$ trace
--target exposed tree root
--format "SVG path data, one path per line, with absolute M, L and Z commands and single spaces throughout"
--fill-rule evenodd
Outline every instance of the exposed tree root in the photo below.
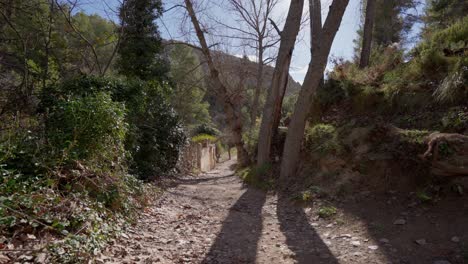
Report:
M 431 171 L 434 175 L 450 177 L 457 177 L 468 176 L 468 136 L 459 134 L 439 133 L 434 133 L 428 136 L 428 150 L 420 157 L 431 162 Z

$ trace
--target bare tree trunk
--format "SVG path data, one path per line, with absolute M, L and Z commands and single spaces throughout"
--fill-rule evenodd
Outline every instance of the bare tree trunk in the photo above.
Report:
M 195 30 L 198 39 L 200 43 L 201 49 L 204 56 L 210 72 L 209 77 L 212 84 L 216 89 L 216 96 L 223 102 L 223 106 L 227 121 L 230 127 L 232 134 L 232 139 L 237 151 L 238 161 L 239 165 L 244 166 L 248 164 L 250 160 L 242 139 L 242 122 L 240 114 L 236 110 L 235 104 L 232 102 L 227 89 L 220 79 L 219 72 L 215 66 L 204 34 L 194 10 L 191 0 L 184 0 L 189 15 Z
M 375 0 L 367 0 L 364 27 L 362 48 L 360 56 L 360 62 L 359 66 L 360 68 L 364 68 L 368 66 L 369 64 L 371 49 L 372 38 L 374 19 L 375 21 Z
M 289 9 L 284 28 L 280 35 L 281 39 L 277 60 L 273 75 L 271 87 L 268 91 L 267 100 L 264 107 L 262 121 L 259 134 L 257 160 L 257 164 L 260 166 L 270 161 L 271 144 L 279 123 L 281 112 L 282 102 L 288 81 L 289 73 L 289 69 L 293 51 L 300 26 L 304 4 L 304 0 L 292 0 Z
M 349 0 L 334 0 L 331 6 L 324 25 L 321 31 L 320 43 L 313 42 L 317 46 L 309 64 L 309 67 L 292 116 L 285 142 L 281 166 L 281 177 L 283 180 L 289 178 L 295 174 L 299 160 L 299 155 L 307 117 L 318 86 L 322 78 L 328 59 L 332 43 L 339 28 L 345 10 L 348 4 Z
M 250 120 L 251 121 L 250 126 L 250 137 L 252 137 L 253 129 L 254 129 L 256 124 L 256 120 L 258 113 L 259 99 L 263 85 L 263 72 L 264 68 L 263 59 L 263 49 L 262 44 L 259 44 L 258 56 L 258 60 L 256 80 L 256 84 L 254 96 L 252 104 Z M 263 41 L 259 40 L 259 43 Z

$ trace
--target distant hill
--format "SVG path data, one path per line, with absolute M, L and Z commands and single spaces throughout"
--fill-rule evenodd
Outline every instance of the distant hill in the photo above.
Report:
M 249 111 L 250 104 L 253 99 L 253 90 L 256 85 L 256 75 L 258 64 L 245 58 L 242 58 L 215 50 L 212 54 L 215 63 L 220 71 L 221 77 L 233 94 L 238 98 L 239 106 L 245 111 Z M 215 93 L 208 84 L 205 96 L 205 100 L 210 104 L 210 113 L 214 120 L 220 128 L 223 127 L 224 119 L 224 114 L 223 107 L 216 99 Z M 267 91 L 271 86 L 271 82 L 274 70 L 272 66 L 264 66 L 262 97 L 266 97 Z M 298 93 L 301 88 L 301 84 L 297 82 L 289 75 L 288 85 L 286 91 L 286 96 L 292 94 Z M 195 55 L 198 57 L 201 62 L 205 60 L 203 55 L 199 49 L 190 47 Z M 168 53 L 176 44 L 170 44 L 166 41 L 166 52 Z M 203 63 L 202 68 L 204 73 L 208 75 L 208 66 Z M 261 114 L 262 107 L 259 110 Z
M 240 72 L 239 69 L 241 69 L 245 74 L 245 78 L 244 83 L 250 87 L 254 87 L 256 83 L 255 76 L 257 69 L 257 63 L 249 60 L 246 61 L 245 59 L 232 55 L 223 52 L 213 51 L 213 56 L 216 62 L 221 68 L 222 73 L 227 74 L 232 76 L 224 76 L 233 80 L 237 79 L 235 75 Z M 274 70 L 273 66 L 266 65 L 264 69 L 263 87 L 266 89 L 271 86 L 271 82 Z M 288 86 L 287 85 L 286 95 L 292 94 L 298 92 L 301 88 L 301 84 L 293 79 L 291 75 L 289 75 Z M 191 48 L 198 57 L 200 61 L 204 61 L 204 58 L 200 50 L 193 48 Z M 173 45 L 166 45 L 170 43 L 164 40 L 167 51 L 169 51 Z M 204 63 L 203 69 L 206 74 L 208 73 L 207 65 Z

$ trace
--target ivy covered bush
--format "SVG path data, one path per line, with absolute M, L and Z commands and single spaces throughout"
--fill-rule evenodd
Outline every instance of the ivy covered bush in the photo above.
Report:
M 125 121 L 125 108 L 124 104 L 112 101 L 109 93 L 103 92 L 99 92 L 95 94 L 83 97 L 74 97 L 67 100 L 60 100 L 52 109 L 46 123 L 46 130 L 47 138 L 57 155 L 69 160 L 86 160 L 104 163 L 112 162 L 119 163 L 124 159 L 125 153 L 124 146 L 128 125 Z
M 105 78 L 90 76 L 81 76 L 58 85 L 50 87 L 43 92 L 41 109 L 45 111 L 56 106 L 58 98 L 69 98 L 94 96 L 104 92 L 109 94 L 113 101 L 124 104 L 126 108 L 126 116 L 125 120 L 128 124 L 128 130 L 125 140 L 125 148 L 128 153 L 131 173 L 137 175 L 142 179 L 149 179 L 171 171 L 176 166 L 181 148 L 185 145 L 187 140 L 179 118 L 169 103 L 171 89 L 166 84 L 155 81 L 143 81 L 135 79 L 129 80 L 123 79 Z

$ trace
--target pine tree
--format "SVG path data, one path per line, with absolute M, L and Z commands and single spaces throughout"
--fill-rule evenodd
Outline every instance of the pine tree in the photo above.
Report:
M 117 63 L 117 67 L 120 74 L 130 77 L 137 77 L 143 80 L 150 80 L 154 79 L 159 80 L 165 79 L 168 71 L 168 62 L 160 55 L 162 51 L 161 39 L 157 24 L 155 22 L 162 14 L 162 4 L 161 0 L 125 0 L 120 10 L 120 16 L 123 35 L 118 52 L 119 56 Z

